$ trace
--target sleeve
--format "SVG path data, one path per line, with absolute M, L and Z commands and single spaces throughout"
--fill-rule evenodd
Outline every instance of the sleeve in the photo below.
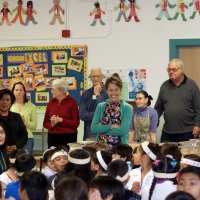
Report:
M 44 128 L 49 129 L 51 128 L 51 123 L 49 113 L 49 105 L 48 103 L 46 110 L 43 123 Z
M 154 107 L 154 108 L 157 112 L 158 116 L 159 119 L 163 113 L 164 109 L 164 108 L 162 100 L 162 88 L 161 86 L 159 93 L 156 103 Z
M 199 88 L 195 82 L 194 83 L 194 84 L 192 88 L 193 88 L 193 101 L 195 116 L 195 126 L 196 126 L 200 127 L 200 92 Z
M 104 125 L 100 124 L 102 123 L 102 114 L 104 111 L 102 108 L 103 106 L 101 102 L 100 105 L 99 103 L 95 111 L 93 119 L 91 125 L 91 132 L 95 134 L 106 132 L 110 130 L 111 130 L 111 125 Z
M 87 98 L 87 92 L 84 92 L 81 97 L 80 101 L 79 110 L 79 115 L 81 120 L 84 121 L 92 121 L 94 113 L 94 111 L 88 111 L 87 108 L 86 104 L 90 103 L 88 102 L 89 100 Z
M 36 108 L 34 104 L 32 104 L 31 108 L 31 112 L 30 121 L 28 117 L 28 119 L 25 119 L 25 124 L 28 129 L 35 130 L 37 127 L 37 112 Z
M 150 130 L 148 131 L 152 132 L 155 132 L 156 134 L 157 130 L 158 120 L 158 116 L 157 111 L 153 109 L 152 112 L 151 116 L 150 117 Z
M 71 128 L 76 128 L 78 127 L 80 122 L 79 115 L 78 106 L 75 100 L 73 101 L 71 101 L 71 109 L 69 115 L 70 113 L 70 120 L 68 119 L 63 118 L 63 121 L 61 123 L 64 127 Z
M 19 115 L 18 119 L 19 123 L 18 126 L 19 124 L 19 129 L 17 135 L 16 144 L 15 144 L 19 150 L 20 149 L 23 148 L 26 143 L 27 143 L 28 137 L 28 133 L 25 125 L 20 115 Z
M 134 130 L 135 130 L 134 125 L 134 108 L 133 111 L 131 121 L 129 127 L 129 131 Z

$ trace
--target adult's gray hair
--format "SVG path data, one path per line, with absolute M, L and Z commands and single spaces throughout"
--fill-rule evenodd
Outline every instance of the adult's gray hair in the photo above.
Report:
M 54 81 L 53 79 L 52 86 L 53 86 L 58 89 L 64 91 L 65 93 L 69 91 L 68 90 L 69 85 L 67 81 L 68 80 L 62 79 L 55 79 Z
M 169 62 L 175 62 L 179 64 L 180 68 L 184 70 L 184 64 L 182 60 L 180 59 L 173 59 Z

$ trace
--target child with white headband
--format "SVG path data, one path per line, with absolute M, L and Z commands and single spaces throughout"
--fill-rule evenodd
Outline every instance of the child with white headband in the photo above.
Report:
M 188 155 L 184 155 L 181 159 L 180 163 L 181 169 L 182 169 L 188 166 L 192 166 L 200 168 L 200 157 L 198 155 L 194 154 L 186 154 Z
M 134 200 L 140 200 L 141 198 L 141 196 L 136 193 L 133 192 L 127 189 L 126 190 L 126 185 L 129 180 L 130 176 L 130 170 L 126 161 L 121 160 L 117 159 L 119 160 L 113 160 L 108 166 L 107 172 L 108 176 L 111 176 L 115 178 L 121 182 L 122 182 L 125 188 L 125 195 L 124 199 L 129 200 L 129 199 Z
M 70 151 L 68 155 L 68 162 L 65 168 L 64 172 L 64 176 L 73 176 L 77 177 L 81 179 L 88 185 L 93 177 L 92 175 L 91 168 L 91 160 L 89 152 L 86 151 L 82 149 L 77 149 Z
M 174 159 L 172 155 L 161 155 L 159 159 L 158 157 L 153 163 L 152 168 L 154 176 L 153 183 L 152 181 L 151 187 L 149 193 L 149 200 L 165 200 L 166 197 L 171 193 L 175 191 L 176 191 L 177 183 L 177 175 L 180 167 L 179 162 L 178 162 Z
M 52 150 L 50 159 L 51 163 L 50 161 L 51 170 L 52 169 L 56 172 L 60 172 L 64 171 L 64 169 L 66 165 L 68 162 L 68 156 L 67 149 L 62 146 L 60 146 L 56 147 L 56 148 Z
M 156 160 L 157 156 L 159 155 L 160 149 L 159 145 L 146 141 L 142 142 L 137 148 L 136 146 L 136 151 L 133 155 L 133 159 L 134 165 L 138 165 L 141 166 L 130 171 L 130 179 L 126 186 L 129 189 L 141 195 L 142 199 L 143 200 L 147 200 L 149 195 L 149 190 L 151 186 L 153 179 L 152 163 Z
M 108 164 L 111 162 L 112 158 L 111 154 L 109 152 L 105 151 L 97 151 L 91 158 L 91 170 L 95 172 L 96 174 L 96 176 L 102 175 L 106 175 L 107 169 Z

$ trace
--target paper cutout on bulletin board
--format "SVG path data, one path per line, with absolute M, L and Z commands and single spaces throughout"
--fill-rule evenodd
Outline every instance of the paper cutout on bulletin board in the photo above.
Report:
M 33 103 L 35 103 L 38 108 L 45 108 L 46 105 L 51 97 L 52 81 L 58 78 L 66 78 L 69 83 L 69 94 L 79 103 L 81 93 L 86 87 L 87 65 L 86 67 L 87 53 L 87 47 L 84 45 L 77 45 L 83 51 L 82 55 L 76 54 L 74 52 L 77 46 L 70 45 L 72 46 L 63 46 L 19 47 L 0 48 L 0 62 L 2 66 L 0 64 L 0 89 L 7 88 L 11 89 L 15 82 L 23 82 L 28 93 L 29 97 Z

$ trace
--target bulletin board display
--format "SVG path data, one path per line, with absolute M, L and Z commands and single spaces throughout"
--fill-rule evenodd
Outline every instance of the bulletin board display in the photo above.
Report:
M 69 94 L 79 103 L 82 92 L 87 86 L 87 45 L 71 45 L 69 46 L 55 46 L 13 47 L 0 48 L 0 89 L 8 88 L 12 89 L 13 84 L 16 82 L 22 82 L 25 86 L 28 98 L 32 102 L 41 110 L 45 109 L 47 104 L 51 98 L 51 92 L 52 84 L 53 80 L 59 78 L 68 80 L 69 86 Z

